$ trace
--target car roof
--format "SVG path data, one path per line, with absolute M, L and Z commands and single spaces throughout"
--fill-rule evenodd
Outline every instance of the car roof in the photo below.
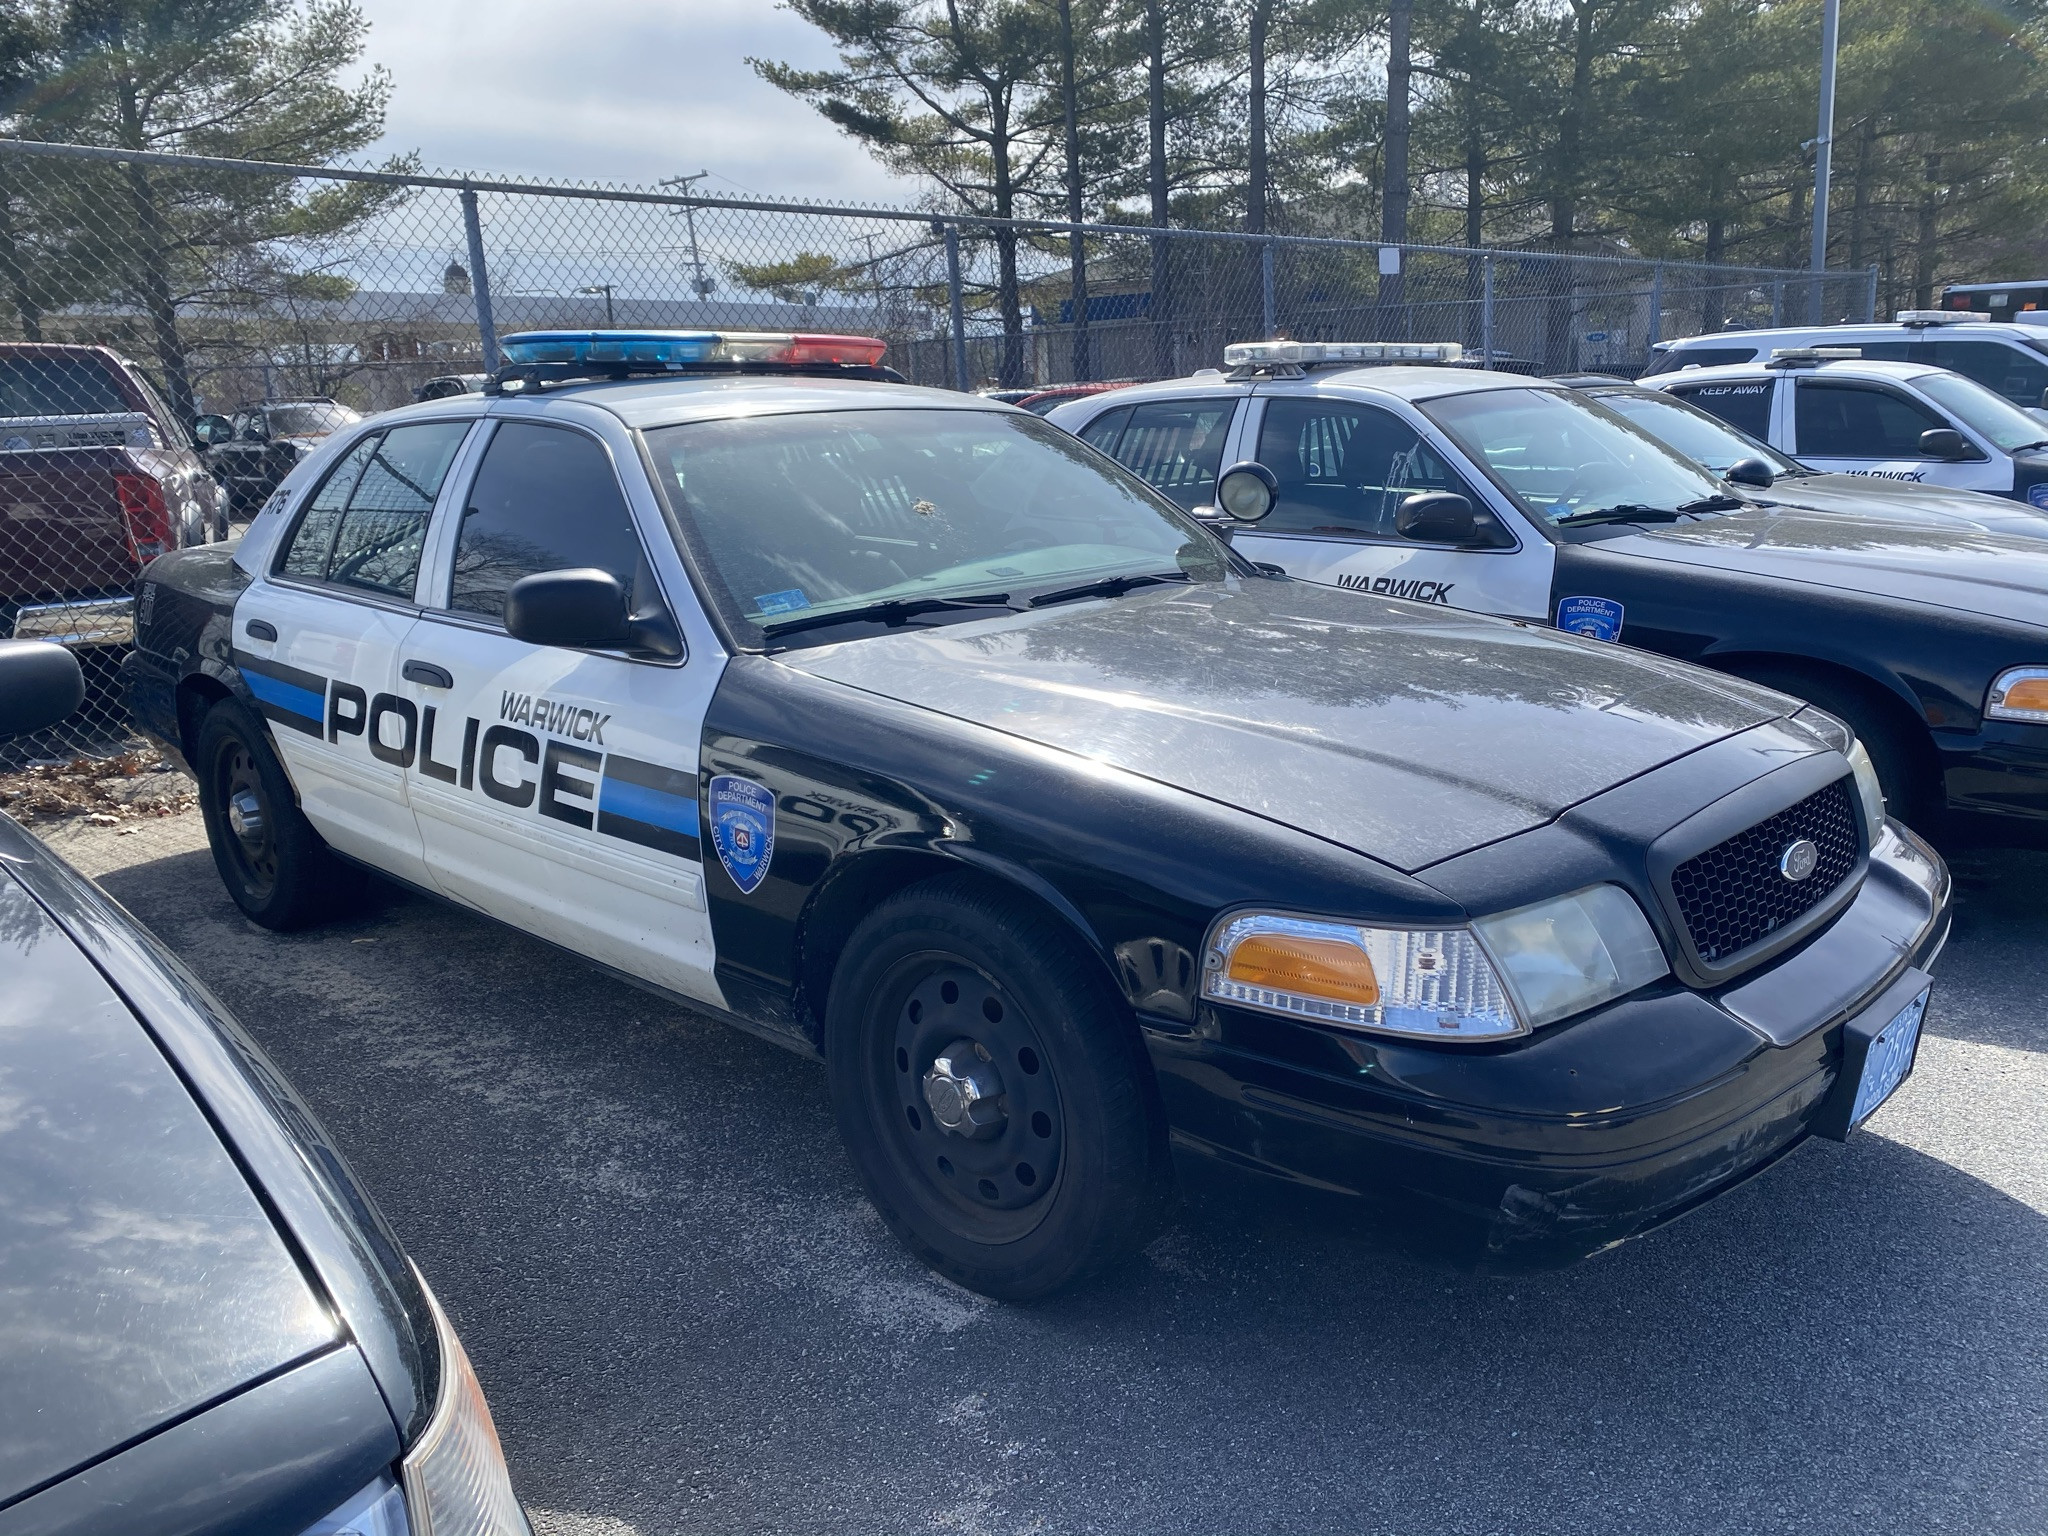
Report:
M 1668 355 L 1690 349 L 1713 347 L 1730 343 L 1827 344 L 1835 339 L 1845 343 L 1858 339 L 1887 339 L 1904 336 L 1947 336 L 2048 341 L 2048 326 L 1994 321 L 1973 321 L 1911 326 L 1900 322 L 1863 322 L 1711 332 L 1666 342 L 1658 349 Z
M 1884 379 L 1902 383 L 1948 371 L 1931 364 L 1896 362 L 1873 359 L 1839 359 L 1793 367 L 1773 366 L 1763 360 L 1749 362 L 1685 368 L 1651 376 L 1652 387 L 1661 388 L 1669 384 L 1732 380 L 1751 381 L 1780 374 L 1807 375 L 1819 374 Z
M 873 409 L 941 409 L 1032 414 L 982 396 L 907 384 L 807 375 L 719 375 L 566 384 L 496 398 L 538 404 L 556 400 L 572 400 L 604 409 L 635 430 L 729 417 L 741 414 L 819 412 Z
M 1297 376 L 1276 377 L 1264 374 L 1234 376 L 1218 370 L 1205 370 L 1182 378 L 1132 385 L 1067 402 L 1053 419 L 1076 419 L 1081 402 L 1107 409 L 1158 399 L 1181 399 L 1209 390 L 1230 395 L 1250 395 L 1256 386 L 1264 394 L 1375 393 L 1412 401 L 1495 388 L 1543 386 L 1547 381 L 1519 374 L 1444 366 L 1370 365 L 1352 368 L 1317 368 Z

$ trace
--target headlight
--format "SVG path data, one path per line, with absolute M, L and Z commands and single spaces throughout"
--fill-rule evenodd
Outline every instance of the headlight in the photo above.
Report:
M 1481 919 L 1473 924 L 1477 936 L 1496 962 L 1521 1012 L 1533 1029 L 1630 992 L 1668 973 L 1669 965 L 1650 925 L 1634 898 L 1619 886 L 1603 883 L 1566 896 Z
M 1861 740 L 1852 743 L 1847 755 L 1854 775 L 1856 789 L 1862 804 L 1871 838 L 1874 842 L 1885 826 L 1886 816 L 1885 798 L 1873 764 Z
M 2007 669 L 1994 680 L 1988 692 L 1985 713 L 1988 718 L 2035 723 L 2048 723 L 2048 667 L 2030 666 Z
M 441 1360 L 439 1399 L 426 1429 L 401 1465 L 412 1536 L 531 1536 L 529 1525 L 513 1492 L 490 1411 L 462 1345 L 422 1278 L 419 1282 L 434 1317 Z
M 411 1536 L 403 1497 L 398 1486 L 388 1474 L 378 1478 L 329 1514 L 308 1527 L 300 1536 Z
M 1364 1030 L 1433 1039 L 1488 1040 L 1515 1036 L 1626 993 L 1668 972 L 1668 964 L 1643 914 L 1628 893 L 1613 885 L 1597 887 L 1481 920 L 1470 929 L 1402 930 L 1306 919 L 1276 914 L 1248 914 L 1227 919 L 1213 932 L 1205 955 L 1204 996 L 1242 1006 Z

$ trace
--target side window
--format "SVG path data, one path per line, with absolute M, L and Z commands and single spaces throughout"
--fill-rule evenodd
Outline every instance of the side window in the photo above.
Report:
M 284 553 L 280 568 L 288 574 L 350 586 L 409 600 L 413 596 L 426 524 L 442 483 L 470 424 L 463 421 L 403 427 L 368 435 L 349 452 L 312 495 Z
M 592 566 L 613 573 L 631 593 L 646 578 L 644 557 L 608 455 L 597 441 L 573 430 L 509 421 L 497 427 L 469 492 L 455 552 L 449 608 L 501 620 L 507 593 L 520 578 L 542 571 Z
M 1798 381 L 1795 399 L 1797 454 L 1805 458 L 1920 458 L 1919 437 L 1925 431 L 1949 424 L 1927 407 L 1885 391 L 1852 383 L 1803 378 Z
M 1274 510 L 1258 525 L 1259 531 L 1322 533 L 1354 537 L 1396 539 L 1395 512 L 1407 496 L 1428 491 L 1452 491 L 1485 505 L 1405 421 L 1381 409 L 1330 399 L 1285 396 L 1269 402 L 1260 435 L 1258 457 L 1276 476 L 1280 490 Z
M 1765 441 L 1769 441 L 1771 406 L 1775 380 L 1707 384 L 1687 387 L 1673 387 L 1669 392 L 1691 404 L 1707 411 L 1736 428 Z
M 1976 380 L 2024 408 L 2040 407 L 2048 387 L 2048 359 L 1996 341 L 1937 341 L 1932 345 L 1933 363 Z
M 1083 440 L 1106 453 L 1114 454 L 1118 438 L 1130 414 L 1131 407 L 1123 407 L 1105 412 L 1087 424 L 1078 434 Z
M 1238 401 L 1234 398 L 1195 402 L 1152 402 L 1133 406 L 1115 449 L 1117 459 L 1185 510 L 1212 503 L 1225 439 Z

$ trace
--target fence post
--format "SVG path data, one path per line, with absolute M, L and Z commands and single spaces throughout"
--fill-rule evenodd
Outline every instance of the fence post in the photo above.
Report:
M 1877 304 L 1879 281 L 1879 265 L 1873 262 L 1867 268 L 1867 286 L 1863 318 L 1865 323 L 1874 323 Z
M 476 193 L 473 188 L 464 187 L 460 194 L 471 272 L 471 281 L 482 356 L 486 372 L 495 373 L 501 364 L 494 322 L 489 281 L 485 260 Z
M 1772 322 L 1773 329 L 1783 326 L 1784 290 L 1784 280 L 1780 278 L 1773 281 Z
M 1275 261 L 1275 242 L 1269 237 L 1261 243 L 1260 257 L 1262 294 L 1262 335 L 1271 339 L 1278 331 Z
M 1490 250 L 1483 258 L 1483 276 L 1481 310 L 1481 346 L 1484 367 L 1491 368 L 1494 360 L 1495 302 L 1495 257 Z
M 960 256 L 959 228 L 956 221 L 935 221 L 934 230 L 942 233 L 946 257 L 953 387 L 963 393 L 969 390 L 968 364 L 964 332 L 964 303 Z
M 1653 353 L 1661 339 L 1661 317 L 1663 301 L 1664 268 L 1660 262 L 1653 265 L 1652 279 L 1650 293 L 1646 355 Z

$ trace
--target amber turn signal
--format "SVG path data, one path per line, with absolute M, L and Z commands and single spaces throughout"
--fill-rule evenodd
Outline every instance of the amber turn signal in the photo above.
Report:
M 2007 710 L 2048 713 L 2048 677 L 2029 677 L 2017 681 L 2007 687 L 2000 702 Z
M 1231 951 L 1227 971 L 1228 979 L 1246 985 L 1302 994 L 1366 1006 L 1378 1005 L 1381 991 L 1369 956 L 1358 946 L 1335 939 L 1280 933 L 1264 933 L 1246 937 Z

